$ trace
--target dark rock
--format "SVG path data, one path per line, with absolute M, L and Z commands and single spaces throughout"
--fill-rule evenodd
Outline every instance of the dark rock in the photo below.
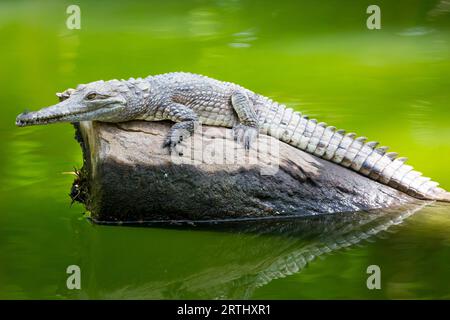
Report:
M 192 139 L 188 139 L 183 149 L 183 156 L 169 155 L 168 150 L 162 148 L 163 140 L 172 124 L 167 122 L 152 122 L 134 121 L 120 124 L 111 124 L 96 122 L 81 122 L 76 128 L 83 152 L 84 165 L 71 193 L 74 199 L 84 203 L 95 222 L 183 221 L 197 221 L 224 219 L 238 219 L 293 216 L 356 211 L 391 207 L 414 201 L 411 197 L 390 187 L 380 184 L 348 169 L 313 156 L 270 137 L 261 134 L 255 146 L 259 149 L 246 154 L 241 145 L 233 141 L 230 129 L 204 126 Z

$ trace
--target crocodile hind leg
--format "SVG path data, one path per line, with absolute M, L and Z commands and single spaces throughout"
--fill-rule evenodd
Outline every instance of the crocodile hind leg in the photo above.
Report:
M 171 152 L 175 151 L 176 146 L 180 144 L 180 142 L 188 138 L 194 133 L 195 129 L 198 125 L 198 118 L 196 114 L 193 110 L 188 107 L 181 104 L 176 103 L 172 103 L 164 108 L 163 118 L 177 123 L 172 126 L 163 144 L 163 147 L 168 148 L 170 153 Z
M 234 126 L 233 129 L 234 139 L 244 145 L 245 149 L 250 149 L 252 143 L 258 135 L 258 119 L 253 105 L 245 93 L 235 92 L 231 97 L 231 101 L 232 105 L 238 116 L 240 123 Z

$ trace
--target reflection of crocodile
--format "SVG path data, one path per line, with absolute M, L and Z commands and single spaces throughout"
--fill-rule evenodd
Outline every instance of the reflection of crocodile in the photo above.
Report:
M 196 242 L 194 250 L 187 246 L 182 233 L 177 240 L 172 239 L 175 234 L 169 232 L 167 241 L 171 243 L 169 247 L 174 252 L 163 260 L 158 256 L 158 246 L 150 246 L 145 253 L 146 257 L 150 254 L 152 267 L 148 274 L 138 271 L 133 264 L 120 266 L 120 272 L 128 274 L 122 283 L 115 283 L 114 287 L 110 286 L 110 278 L 105 274 L 105 267 L 91 259 L 85 262 L 91 280 L 84 288 L 108 288 L 108 292 L 96 293 L 99 298 L 183 298 L 191 297 L 204 298 L 251 298 L 256 289 L 265 285 L 275 279 L 298 273 L 310 262 L 321 256 L 360 244 L 373 237 L 379 236 L 392 227 L 399 224 L 426 205 L 423 203 L 394 210 L 348 213 L 289 219 L 250 221 L 246 223 L 231 222 L 214 226 L 206 227 L 205 231 L 216 231 L 210 239 L 222 239 L 209 244 Z M 112 259 L 130 259 L 135 256 L 129 249 L 118 251 L 112 237 L 100 233 L 89 239 L 90 232 L 86 232 L 90 246 L 94 251 L 90 254 L 96 257 L 96 261 L 102 261 L 106 263 Z M 142 232 L 127 243 L 127 248 L 141 245 L 142 241 L 152 240 L 144 236 L 148 232 Z M 106 257 L 103 248 L 116 247 Z M 197 239 L 203 239 L 200 232 L 196 232 Z M 145 260 L 142 252 L 139 252 L 140 259 Z M 217 230 L 221 232 L 220 237 L 215 237 Z M 180 269 L 180 263 L 188 267 Z M 202 255 L 197 254 L 198 249 L 202 251 Z M 161 233 L 157 235 L 160 242 Z M 136 287 L 132 283 L 140 283 Z
M 365 176 L 421 199 L 450 201 L 450 193 L 438 187 L 437 183 L 424 177 L 410 166 L 404 164 L 407 158 L 397 158 L 397 154 L 393 152 L 386 153 L 387 147 L 376 148 L 377 142 L 367 142 L 365 137 L 355 138 L 355 134 L 343 131 L 316 121 L 238 85 L 188 73 L 169 73 L 142 79 L 100 81 L 78 86 L 77 90 L 71 89 L 58 95 L 62 101 L 58 104 L 36 112 L 24 113 L 17 117 L 16 124 L 20 126 L 65 122 L 89 121 L 122 122 L 132 120 L 145 120 L 149 121 L 168 120 L 177 122 L 171 129 L 165 141 L 164 145 L 172 151 L 183 139 L 192 134 L 198 123 L 216 126 L 233 127 L 236 139 L 243 142 L 247 149 L 255 137 L 260 133 L 271 135 L 295 147 L 358 172 Z

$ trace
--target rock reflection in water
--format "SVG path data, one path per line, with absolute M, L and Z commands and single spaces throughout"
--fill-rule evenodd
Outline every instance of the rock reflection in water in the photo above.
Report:
M 174 235 L 181 236 L 177 241 L 172 238 L 166 240 L 170 245 L 165 244 L 164 248 L 172 253 L 171 260 L 158 261 L 158 244 L 150 243 L 148 252 L 140 253 L 143 259 L 150 254 L 155 261 L 146 272 L 132 270 L 138 267 L 126 267 L 126 259 L 135 259 L 130 251 L 120 252 L 120 265 L 128 277 L 118 281 L 104 278 L 105 267 L 98 263 L 89 265 L 90 281 L 86 289 L 89 295 L 89 288 L 104 288 L 101 292 L 95 291 L 95 297 L 104 299 L 181 298 L 187 297 L 208 298 L 250 298 L 256 289 L 269 283 L 273 280 L 300 272 L 312 261 L 319 257 L 360 244 L 383 235 L 394 226 L 399 224 L 428 204 L 423 202 L 405 207 L 380 211 L 346 213 L 287 219 L 221 223 L 213 225 L 203 225 L 191 226 L 200 234 L 205 231 L 210 235 L 215 233 L 219 235 L 219 240 L 209 244 L 199 244 L 197 250 L 203 253 L 197 256 L 190 248 L 192 243 L 187 244 L 182 239 L 183 230 L 174 230 Z M 102 260 L 101 256 L 107 254 L 100 248 L 113 245 L 110 238 L 101 237 L 89 244 L 95 249 L 92 254 L 98 260 Z M 131 247 L 136 243 L 149 239 L 138 237 L 127 244 Z M 152 232 L 152 228 L 130 228 L 145 233 Z M 111 253 L 104 259 L 109 262 L 117 252 Z M 179 264 L 185 264 L 187 269 L 182 272 L 179 271 Z M 124 229 L 120 227 L 99 227 L 117 230 Z M 209 255 L 209 259 L 204 262 L 204 255 Z

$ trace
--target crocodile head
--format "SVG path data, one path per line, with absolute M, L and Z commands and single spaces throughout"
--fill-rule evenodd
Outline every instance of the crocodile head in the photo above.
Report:
M 69 89 L 57 95 L 60 101 L 59 103 L 34 112 L 24 112 L 18 115 L 16 119 L 16 126 L 22 126 L 39 125 L 60 122 L 94 121 L 115 122 L 119 122 L 129 120 L 132 107 L 128 107 L 131 92 L 129 88 L 120 81 L 115 80 L 105 82 L 103 81 L 98 81 L 83 85 L 78 86 L 77 89 Z

